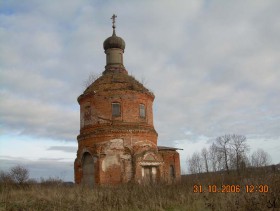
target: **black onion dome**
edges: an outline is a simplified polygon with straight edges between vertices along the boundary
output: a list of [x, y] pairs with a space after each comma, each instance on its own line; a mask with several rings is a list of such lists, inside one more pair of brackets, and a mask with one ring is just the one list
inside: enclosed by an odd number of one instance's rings
[[114, 32], [113, 35], [109, 37], [104, 41], [103, 46], [104, 50], [106, 51], [107, 49], [114, 48], [119, 48], [123, 50], [125, 49], [125, 44], [124, 40], [120, 37], [116, 36], [116, 35]]

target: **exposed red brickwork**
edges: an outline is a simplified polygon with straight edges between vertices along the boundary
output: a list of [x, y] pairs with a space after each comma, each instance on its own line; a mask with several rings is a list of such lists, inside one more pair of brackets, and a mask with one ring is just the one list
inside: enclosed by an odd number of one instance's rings
[[[165, 181], [169, 183], [175, 182], [179, 182], [181, 178], [180, 175], [181, 175], [180, 170], [181, 172], [180, 166], [180, 162], [179, 153], [173, 150], [162, 150], [159, 152], [162, 156], [164, 161], [163, 170], [163, 176]], [[171, 167], [172, 168], [174, 168], [172, 173]]]
[[[180, 181], [180, 166], [179, 155], [174, 148], [158, 148], [157, 143], [157, 133], [154, 128], [153, 121], [153, 107], [154, 95], [133, 77], [128, 75], [122, 63], [122, 53], [120, 57], [118, 52], [123, 52], [124, 48], [122, 39], [120, 44], [112, 34], [112, 38], [108, 38], [106, 42], [107, 64], [102, 76], [91, 84], [78, 99], [80, 106], [80, 133], [77, 138], [78, 140], [78, 146], [77, 157], [74, 164], [75, 172], [75, 183], [93, 186], [96, 184], [117, 184], [130, 182], [147, 183], [162, 181], [167, 182], [175, 182]], [[120, 105], [120, 115], [116, 116], [113, 115], [113, 103], [117, 105], [117, 113]], [[113, 39], [114, 46], [123, 46], [120, 49], [110, 48], [110, 39]], [[142, 109], [144, 108], [144, 117], [140, 115], [140, 104]]]

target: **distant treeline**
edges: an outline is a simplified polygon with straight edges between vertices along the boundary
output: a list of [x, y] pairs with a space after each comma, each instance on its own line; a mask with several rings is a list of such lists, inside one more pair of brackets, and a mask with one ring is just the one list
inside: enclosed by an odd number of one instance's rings
[[246, 137], [243, 135], [230, 134], [218, 137], [217, 137], [209, 147], [210, 148], [204, 148], [199, 152], [194, 152], [187, 160], [187, 164], [189, 173], [193, 174], [205, 172], [210, 172], [225, 171], [229, 174], [233, 169], [239, 174], [247, 168], [250, 167], [260, 167], [267, 166], [271, 164], [271, 158], [269, 154], [262, 149], [258, 149], [258, 150], [249, 155], [249, 148]]

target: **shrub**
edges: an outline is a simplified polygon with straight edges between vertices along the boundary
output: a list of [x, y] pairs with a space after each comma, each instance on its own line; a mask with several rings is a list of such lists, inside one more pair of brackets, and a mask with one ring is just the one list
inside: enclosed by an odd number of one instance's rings
[[2, 171], [0, 173], [0, 183], [3, 184], [10, 184], [14, 183], [14, 181], [10, 173]]
[[22, 184], [26, 183], [28, 181], [29, 177], [29, 171], [25, 168], [19, 165], [18, 165], [14, 167], [13, 166], [10, 170], [10, 173], [9, 173], [11, 177], [16, 183], [21, 185]]

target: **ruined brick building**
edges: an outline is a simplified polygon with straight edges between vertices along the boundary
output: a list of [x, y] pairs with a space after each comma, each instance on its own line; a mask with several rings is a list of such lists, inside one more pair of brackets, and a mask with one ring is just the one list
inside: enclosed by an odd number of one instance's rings
[[120, 37], [116, 36], [115, 29], [115, 16], [113, 16], [113, 34], [104, 41], [103, 45], [106, 56], [106, 65], [101, 77], [97, 79], [77, 98], [80, 105], [80, 133], [77, 138], [78, 140], [78, 146], [77, 157], [74, 164], [75, 176], [75, 183], [80, 184], [84, 184], [91, 187], [97, 184], [117, 184], [130, 182], [143, 183], [153, 183], [158, 181], [170, 183], [180, 181], [180, 167], [179, 154], [176, 148], [157, 146], [157, 139], [158, 135], [153, 124], [153, 102], [155, 97], [152, 93], [133, 77], [129, 75], [123, 64], [123, 55], [125, 47], [125, 41]]

